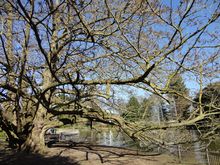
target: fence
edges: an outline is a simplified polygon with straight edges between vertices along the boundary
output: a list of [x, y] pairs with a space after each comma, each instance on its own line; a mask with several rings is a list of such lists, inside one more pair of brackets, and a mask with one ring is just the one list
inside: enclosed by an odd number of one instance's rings
[[204, 165], [220, 165], [220, 152], [212, 151], [207, 150], [209, 149], [198, 151], [192, 151], [182, 150], [181, 147], [177, 147], [176, 154], [178, 157], [180, 162], [185, 163], [193, 164]]
[[209, 150], [206, 151], [207, 161], [208, 165], [220, 165], [220, 152], [208, 151]]

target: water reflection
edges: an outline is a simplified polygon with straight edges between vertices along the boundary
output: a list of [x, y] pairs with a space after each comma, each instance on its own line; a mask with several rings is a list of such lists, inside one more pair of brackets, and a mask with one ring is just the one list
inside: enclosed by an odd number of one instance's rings
[[[77, 138], [76, 136], [73, 141], [80, 142], [87, 142], [93, 144], [112, 146], [119, 147], [125, 147], [139, 150], [143, 151], [162, 152], [168, 152], [167, 150], [165, 151], [161, 148], [155, 145], [135, 142], [132, 140], [127, 136], [121, 132], [111, 129], [104, 129], [100, 131], [87, 129], [81, 129], [79, 134]], [[220, 165], [220, 154], [218, 153], [213, 154], [213, 150], [210, 152], [209, 150], [201, 149], [205, 146], [202, 142], [198, 141], [191, 146], [191, 150], [189, 150], [189, 145], [179, 145], [173, 146], [169, 148], [169, 153], [171, 153], [179, 157], [180, 162], [183, 163], [202, 165]], [[190, 131], [191, 136], [194, 141], [198, 140], [198, 136], [196, 132], [194, 131]], [[174, 134], [170, 134], [170, 140], [176, 136]]]
[[110, 129], [106, 129], [101, 131], [86, 129], [81, 129], [80, 132], [79, 136], [74, 138], [74, 141], [79, 142], [87, 142], [92, 144], [96, 144], [110, 146], [123, 147], [130, 146], [128, 145], [132, 143], [132, 140], [121, 132], [117, 132], [114, 130]]
[[[194, 143], [194, 149], [195, 157], [198, 162], [198, 163], [203, 164], [207, 164], [207, 160], [204, 150], [203, 152], [200, 150], [202, 147], [201, 141], [198, 141]], [[192, 137], [194, 141], [198, 140], [198, 136], [196, 132], [197, 131], [191, 131]]]

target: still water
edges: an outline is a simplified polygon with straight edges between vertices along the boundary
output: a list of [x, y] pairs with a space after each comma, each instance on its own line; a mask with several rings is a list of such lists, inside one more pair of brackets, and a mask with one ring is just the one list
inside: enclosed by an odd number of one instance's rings
[[[171, 147], [170, 149], [166, 150], [152, 144], [152, 145], [145, 146], [144, 144], [135, 142], [132, 140], [127, 136], [121, 132], [119, 132], [115, 130], [109, 129], [105, 129], [100, 131], [96, 130], [84, 129], [79, 129], [79, 135], [74, 138], [75, 143], [76, 142], [87, 142], [93, 144], [112, 146], [119, 147], [124, 147], [134, 149], [145, 152], [160, 152], [161, 154], [165, 153], [169, 153], [179, 158], [180, 163], [185, 163], [191, 165], [220, 165], [220, 159], [219, 146], [215, 144], [206, 149], [201, 147], [205, 144], [201, 142], [197, 142], [191, 145], [190, 150], [188, 146], [180, 145]], [[192, 136], [194, 140], [197, 138], [197, 134], [194, 132], [192, 132]], [[216, 143], [220, 144], [220, 140]]]

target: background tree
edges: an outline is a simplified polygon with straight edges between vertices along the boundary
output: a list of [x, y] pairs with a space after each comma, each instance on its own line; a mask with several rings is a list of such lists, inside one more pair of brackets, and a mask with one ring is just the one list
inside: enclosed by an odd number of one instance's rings
[[[220, 82], [217, 82], [210, 84], [205, 87], [202, 92], [201, 101], [202, 107], [205, 114], [210, 114], [210, 117], [200, 121], [197, 124], [197, 129], [201, 129], [209, 134], [214, 134], [218, 131], [220, 130], [219, 125], [220, 120], [219, 109], [216, 108], [219, 107], [220, 107]], [[195, 99], [196, 102], [199, 102], [200, 94], [198, 93]], [[199, 106], [197, 105], [196, 107], [198, 108]], [[196, 115], [198, 115], [197, 113]]]
[[175, 91], [177, 94], [174, 93], [169, 96], [171, 99], [171, 105], [173, 105], [171, 110], [174, 118], [177, 117], [175, 118], [179, 119], [183, 117], [186, 119], [187, 118], [187, 114], [189, 106], [190, 106], [190, 102], [182, 96], [189, 97], [189, 92], [185, 85], [183, 80], [180, 74], [176, 74], [171, 80], [171, 81], [169, 85], [170, 93], [172, 93], [172, 91]]
[[144, 98], [141, 103], [141, 108], [140, 112], [141, 116], [141, 120], [148, 121], [149, 121], [149, 118], [150, 120], [152, 113], [151, 115], [152, 103], [149, 98]]
[[144, 99], [147, 101], [143, 102], [145, 109], [145, 111], [143, 115], [147, 114], [147, 116], [145, 116], [146, 123], [152, 122], [156, 123], [155, 122], [161, 123], [159, 122], [164, 122], [166, 120], [167, 116], [165, 106], [165, 100], [164, 100], [160, 97], [157, 95], [154, 94], [150, 95], [148, 99]]
[[[215, 82], [213, 83], [208, 85], [203, 89], [202, 96], [202, 104], [207, 105], [203, 108], [205, 108], [205, 110], [203, 110], [208, 112], [211, 111], [215, 111], [215, 109], [211, 109], [209, 108], [210, 106], [208, 105], [216, 105], [214, 106], [219, 107], [220, 105], [220, 82]], [[197, 98], [196, 96], [195, 101], [199, 102], [197, 101], [199, 101], [198, 97], [199, 99], [199, 94], [197, 94]]]
[[122, 114], [122, 115], [125, 119], [126, 120], [132, 122], [139, 121], [141, 118], [140, 109], [140, 105], [138, 100], [135, 96], [131, 96], [129, 100], [126, 107], [127, 107], [127, 111]]

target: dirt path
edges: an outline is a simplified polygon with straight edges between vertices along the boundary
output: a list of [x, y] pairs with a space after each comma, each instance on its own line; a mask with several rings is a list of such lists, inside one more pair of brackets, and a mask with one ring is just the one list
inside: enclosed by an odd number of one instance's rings
[[21, 153], [15, 152], [7, 148], [1, 148], [0, 153], [0, 164], [3, 165], [61, 165], [178, 165], [177, 161], [174, 157], [167, 155], [153, 155], [155, 156], [144, 155], [140, 153], [137, 156], [137, 152], [129, 150], [114, 147], [94, 146], [89, 146], [80, 144], [82, 145], [64, 146], [55, 146], [52, 148], [48, 148], [47, 153], [45, 155]]

